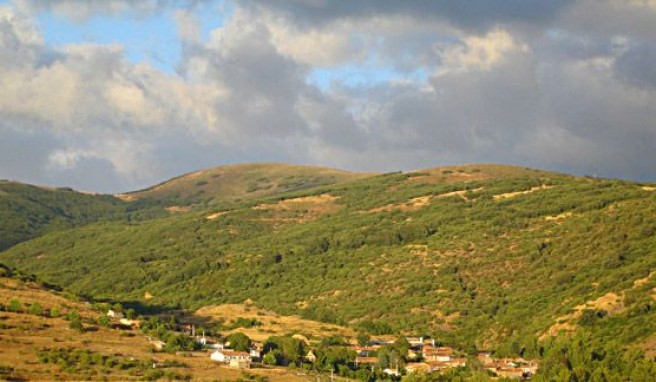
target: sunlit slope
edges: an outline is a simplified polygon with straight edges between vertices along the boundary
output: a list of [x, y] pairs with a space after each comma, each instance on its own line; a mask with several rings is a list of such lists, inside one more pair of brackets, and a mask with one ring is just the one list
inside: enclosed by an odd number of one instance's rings
[[62, 234], [53, 233], [2, 252], [0, 259], [77, 291], [99, 296], [142, 299], [146, 292], [153, 296], [151, 303], [196, 307], [219, 303], [239, 303], [249, 299], [262, 308], [324, 321], [344, 324], [374, 333], [430, 333], [462, 347], [535, 347], [536, 339], [563, 331], [591, 330], [599, 337], [611, 337], [627, 343], [648, 343], [656, 331], [654, 311], [656, 280], [656, 192], [652, 186], [613, 180], [582, 178], [522, 168], [490, 165], [473, 165], [380, 175], [240, 204], [230, 209], [204, 209], [131, 225], [116, 223], [94, 224]]
[[154, 199], [184, 206], [204, 202], [231, 202], [261, 197], [286, 192], [315, 187], [321, 185], [333, 184], [370, 175], [368, 174], [354, 173], [326, 168], [274, 163], [252, 163], [231, 165], [212, 168], [183, 175], [147, 189], [122, 195], [127, 200], [142, 199]]

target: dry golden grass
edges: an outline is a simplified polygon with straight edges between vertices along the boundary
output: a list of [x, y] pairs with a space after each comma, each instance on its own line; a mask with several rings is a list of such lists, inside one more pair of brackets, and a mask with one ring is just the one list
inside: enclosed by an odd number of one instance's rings
[[[245, 304], [225, 304], [223, 305], [204, 307], [194, 312], [194, 316], [203, 321], [208, 319], [215, 322], [221, 320], [225, 320], [227, 324], [232, 322], [239, 318], [255, 319], [263, 323], [261, 326], [249, 328], [239, 328], [232, 331], [237, 331], [242, 332], [254, 340], [260, 342], [264, 341], [271, 336], [278, 335], [282, 335], [294, 332], [300, 333], [312, 339], [316, 339], [336, 335], [340, 335], [346, 337], [354, 337], [355, 333], [351, 329], [335, 325], [322, 323], [314, 321], [303, 319], [297, 316], [282, 316], [266, 310], [261, 309]], [[332, 293], [340, 293], [336, 291]]]
[[482, 191], [483, 187], [471, 190], [461, 190], [435, 195], [428, 195], [412, 198], [408, 202], [399, 204], [390, 204], [372, 209], [367, 211], [369, 213], [374, 213], [394, 211], [396, 210], [401, 211], [415, 211], [427, 206], [435, 199], [440, 199], [453, 196], [457, 196], [468, 202], [472, 201], [467, 196], [468, 193]]
[[321, 195], [295, 198], [283, 200], [277, 203], [267, 204], [260, 204], [254, 207], [255, 210], [266, 211], [268, 215], [259, 219], [263, 221], [302, 222], [316, 219], [324, 215], [336, 212], [344, 207], [336, 203], [337, 197], [327, 194]]
[[[577, 326], [575, 321], [579, 319], [585, 309], [591, 309], [604, 310], [611, 316], [623, 313], [626, 309], [624, 302], [625, 290], [618, 292], [610, 292], [586, 303], [575, 306], [571, 313], [558, 317], [555, 324], [545, 331], [540, 338], [557, 335], [559, 331], [575, 331]], [[633, 284], [632, 288], [636, 288], [641, 286], [648, 282], [649, 280], [656, 272], [652, 272], [647, 277], [635, 280]], [[656, 289], [652, 296], [656, 301]]]
[[556, 221], [563, 220], [565, 219], [573, 216], [572, 212], [567, 212], [552, 216], [547, 216], [546, 215], [545, 220], [550, 221]]
[[523, 191], [512, 192], [495, 195], [493, 197], [494, 200], [497, 200], [509, 198], [521, 195], [529, 194], [537, 191], [552, 188], [552, 186], [542, 185], [537, 187], [532, 187], [531, 189]]
[[173, 213], [180, 213], [189, 212], [191, 209], [191, 207], [187, 206], [173, 206], [165, 208], [166, 211]]
[[216, 219], [221, 216], [225, 215], [230, 212], [228, 211], [223, 211], [215, 213], [214, 213], [207, 216], [206, 217], [207, 220], [212, 220]]
[[424, 196], [413, 198], [406, 203], [398, 204], [391, 204], [380, 207], [374, 208], [366, 212], [372, 213], [387, 212], [396, 210], [403, 211], [412, 211], [417, 210], [430, 204], [432, 198], [431, 194], [426, 196]]
[[[159, 363], [166, 361], [176, 361], [184, 363], [187, 367], [166, 369], [181, 375], [190, 375], [193, 380], [206, 381], [214, 380], [229, 381], [244, 378], [244, 372], [265, 376], [270, 382], [297, 381], [314, 381], [316, 377], [299, 375], [287, 369], [252, 369], [245, 371], [230, 368], [210, 360], [208, 351], [190, 353], [190, 356], [162, 353], [154, 353], [147, 337], [138, 331], [111, 329], [85, 323], [88, 331], [81, 333], [68, 327], [69, 322], [62, 317], [56, 318], [40, 316], [24, 313], [0, 312], [0, 366], [8, 366], [13, 368], [11, 374], [4, 377], [22, 380], [100, 380], [106, 378], [113, 381], [138, 380], [142, 378], [114, 368], [108, 375], [101, 374], [97, 371], [81, 371], [77, 373], [62, 372], [58, 365], [39, 363], [38, 354], [42, 349], [61, 348], [84, 349], [108, 356], [119, 355], [124, 358], [133, 357], [141, 361], [152, 360]], [[100, 313], [94, 311], [85, 303], [72, 301], [41, 288], [35, 284], [19, 282], [11, 279], [0, 278], [0, 303], [7, 305], [14, 297], [24, 304], [39, 303], [46, 311], [53, 307], [59, 308], [63, 314], [73, 309], [78, 310], [85, 321], [98, 318]], [[295, 320], [280, 320], [291, 323]]]

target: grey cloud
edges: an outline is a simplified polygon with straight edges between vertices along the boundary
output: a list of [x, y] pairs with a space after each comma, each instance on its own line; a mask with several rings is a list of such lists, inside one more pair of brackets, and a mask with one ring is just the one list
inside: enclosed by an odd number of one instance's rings
[[46, 131], [39, 129], [28, 129], [24, 125], [19, 128], [5, 120], [0, 123], [0, 135], [3, 137], [0, 140], [0, 177], [7, 178], [36, 183], [45, 183], [48, 178], [46, 168], [48, 164], [49, 153], [62, 145], [58, 140]]
[[464, 1], [449, 1], [445, 0], [423, 1], [372, 0], [354, 1], [333, 1], [293, 0], [269, 2], [261, 2], [244, 0], [242, 3], [276, 9], [289, 14], [290, 18], [309, 27], [324, 23], [328, 23], [340, 18], [363, 18], [402, 14], [415, 18], [433, 20], [445, 20], [459, 27], [479, 32], [484, 31], [497, 24], [517, 22], [521, 23], [545, 25], [549, 23], [574, 1], [568, 0], [555, 0], [551, 1], [527, 0], [494, 1], [486, 0]]
[[216, 101], [214, 106], [220, 120], [219, 134], [230, 141], [242, 143], [263, 137], [271, 138], [291, 136], [305, 133], [306, 126], [295, 110], [295, 105], [306, 86], [305, 79], [308, 68], [280, 55], [271, 43], [268, 29], [257, 21], [240, 17], [225, 29], [220, 40], [202, 50], [196, 49], [188, 59], [193, 61], [196, 57], [207, 62], [207, 69], [200, 74], [204, 81], [210, 81], [225, 89], [229, 96]]
[[[608, 18], [617, 6], [607, 2], [598, 6], [586, 0], [572, 5], [568, 2], [412, 2], [390, 1], [334, 2], [239, 2], [232, 17], [205, 42], [190, 37], [183, 40], [183, 60], [176, 75], [166, 74], [149, 67], [127, 62], [117, 47], [82, 45], [56, 49], [40, 44], [38, 34], [20, 32], [15, 21], [0, 21], [0, 57], [24, 49], [23, 57], [0, 68], [0, 114], [5, 124], [0, 125], [0, 176], [110, 191], [142, 187], [185, 172], [214, 165], [248, 161], [282, 161], [332, 166], [353, 170], [391, 171], [467, 162], [505, 162], [583, 174], [652, 179], [656, 137], [656, 93], [653, 70], [654, 38], [628, 27], [635, 11], [622, 9], [622, 21], [600, 20], [601, 27], [585, 26], [585, 6]], [[338, 80], [328, 91], [307, 83], [314, 65], [360, 64], [375, 50], [376, 60], [370, 67], [376, 69], [389, 65], [410, 72], [419, 69], [429, 71], [429, 80], [394, 81], [352, 85]], [[291, 48], [275, 37], [286, 26], [291, 37], [310, 36]], [[334, 51], [313, 62], [313, 52], [324, 53], [321, 41], [335, 42]], [[30, 161], [25, 147], [36, 147], [40, 152]], [[523, 34], [523, 23], [538, 31]], [[342, 45], [355, 35], [358, 43]]]
[[649, 43], [642, 43], [632, 47], [626, 52], [619, 57], [615, 63], [615, 72], [618, 76], [634, 86], [645, 88], [656, 88], [656, 43], [653, 42]]

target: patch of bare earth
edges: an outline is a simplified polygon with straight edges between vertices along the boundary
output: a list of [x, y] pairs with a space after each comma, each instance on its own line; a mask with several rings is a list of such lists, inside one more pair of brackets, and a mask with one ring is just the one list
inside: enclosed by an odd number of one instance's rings
[[372, 213], [387, 212], [398, 210], [401, 211], [414, 211], [430, 205], [433, 199], [439, 199], [453, 196], [457, 196], [468, 202], [472, 201], [467, 196], [468, 193], [481, 191], [483, 187], [471, 190], [461, 190], [435, 195], [428, 195], [412, 198], [408, 202], [399, 204], [390, 204], [372, 209], [366, 212]]
[[207, 221], [208, 220], [212, 220], [216, 219], [221, 216], [225, 215], [230, 212], [228, 211], [220, 211], [222, 212], [217, 212], [206, 216]]
[[656, 191], [656, 186], [645, 186], [641, 187], [642, 190], [647, 191]]
[[516, 196], [528, 194], [541, 190], [549, 189], [553, 187], [553, 186], [542, 185], [537, 187], [532, 187], [531, 189], [523, 191], [512, 192], [495, 195], [493, 197], [494, 200], [499, 200], [514, 197]]
[[436, 198], [444, 198], [453, 196], [457, 196], [468, 202], [471, 201], [467, 196], [468, 193], [479, 192], [483, 190], [483, 186], [479, 188], [471, 190], [463, 190], [455, 191], [437, 195]]
[[181, 213], [188, 212], [192, 209], [191, 208], [190, 206], [171, 206], [164, 209], [167, 211], [173, 213]]
[[[604, 310], [611, 316], [623, 313], [626, 308], [624, 304], [624, 300], [625, 290], [618, 293], [610, 292], [594, 300], [589, 301], [583, 304], [576, 306], [571, 313], [558, 317], [555, 324], [545, 331], [540, 338], [557, 335], [559, 331], [576, 331], [576, 325], [574, 321], [579, 319], [585, 309], [591, 309]], [[637, 288], [647, 283], [656, 272], [651, 272], [647, 277], [641, 278], [634, 281], [632, 288]], [[656, 301], [656, 289], [655, 287], [651, 296]]]
[[136, 196], [128, 194], [116, 194], [115, 197], [123, 201], [127, 201], [128, 202], [133, 201], [138, 199]]
[[412, 211], [417, 210], [425, 206], [429, 205], [432, 198], [432, 196], [424, 196], [413, 198], [409, 201], [405, 203], [399, 204], [391, 204], [369, 210], [368, 212], [371, 213], [387, 212], [396, 210], [405, 211]]
[[265, 221], [298, 222], [302, 222], [316, 219], [324, 215], [336, 212], [344, 207], [336, 202], [339, 197], [328, 194], [296, 198], [283, 200], [277, 203], [269, 204], [259, 204], [252, 209], [269, 212], [270, 216], [262, 216], [259, 220]]
[[546, 215], [545, 220], [550, 221], [557, 221], [555, 222], [561, 221], [565, 219], [569, 218], [573, 216], [573, 213], [571, 212], [567, 212], [552, 216], [547, 216]]

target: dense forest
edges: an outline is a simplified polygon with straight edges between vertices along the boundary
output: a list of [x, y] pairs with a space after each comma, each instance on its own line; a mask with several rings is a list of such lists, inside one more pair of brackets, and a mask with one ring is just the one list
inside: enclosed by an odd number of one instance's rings
[[[371, 335], [396, 334], [429, 336], [473, 355], [479, 350], [493, 350], [498, 356], [513, 355], [542, 359], [542, 380], [607, 380], [653, 370], [656, 324], [655, 296], [656, 280], [656, 192], [652, 186], [623, 181], [571, 176], [516, 167], [487, 165], [454, 166], [415, 172], [329, 178], [287, 175], [287, 181], [297, 180], [296, 186], [270, 194], [250, 195], [286, 178], [266, 176], [272, 165], [250, 174], [238, 197], [205, 198], [213, 193], [199, 192], [226, 178], [225, 174], [171, 188], [172, 193], [134, 195], [134, 201], [53, 190], [45, 200], [29, 186], [6, 183], [0, 196], [4, 253], [0, 252], [0, 261], [84, 295], [170, 307], [196, 308], [207, 305], [250, 301], [263, 308], [325, 322], [341, 324]], [[7, 192], [8, 187], [21, 187], [20, 192]]]

